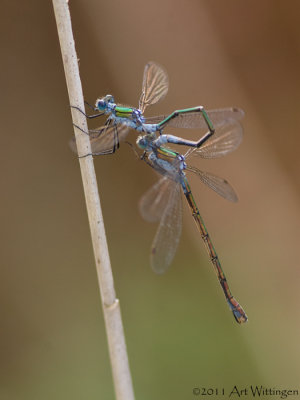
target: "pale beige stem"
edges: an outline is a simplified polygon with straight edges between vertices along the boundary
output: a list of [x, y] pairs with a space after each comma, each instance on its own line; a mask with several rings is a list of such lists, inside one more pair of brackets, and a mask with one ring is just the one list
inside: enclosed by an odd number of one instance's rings
[[[103, 309], [111, 363], [112, 367], [114, 385], [117, 400], [134, 400], [134, 396], [127, 354], [119, 302], [116, 297], [107, 244], [99, 196], [92, 155], [79, 159], [90, 228], [96, 264], [97, 273]], [[84, 110], [84, 103], [81, 82], [79, 72], [78, 63], [73, 36], [70, 16], [68, 4], [67, 0], [53, 0], [53, 4], [61, 49], [69, 97], [70, 103]], [[77, 129], [74, 129], [78, 154], [83, 155], [91, 153], [91, 148], [89, 136], [81, 132]], [[73, 123], [81, 127], [84, 131], [88, 130], [86, 117], [76, 110], [71, 108]]]

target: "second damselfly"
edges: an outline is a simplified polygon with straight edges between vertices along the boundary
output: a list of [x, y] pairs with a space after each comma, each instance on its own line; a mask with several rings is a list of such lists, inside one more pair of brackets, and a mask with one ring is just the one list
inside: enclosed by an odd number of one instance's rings
[[[151, 249], [151, 265], [155, 272], [162, 273], [168, 268], [175, 254], [181, 233], [182, 223], [182, 213], [181, 190], [182, 190], [207, 251], [228, 304], [237, 322], [242, 324], [248, 320], [246, 313], [232, 294], [218, 256], [200, 213], [193, 196], [187, 177], [185, 172], [190, 172], [197, 175], [200, 180], [224, 198], [233, 202], [237, 202], [237, 197], [233, 189], [226, 180], [188, 165], [186, 161], [193, 157], [212, 158], [223, 156], [234, 150], [240, 143], [242, 139], [242, 127], [238, 121], [230, 119], [214, 126], [214, 134], [207, 133], [197, 142], [192, 142], [170, 135], [162, 135], [157, 137], [154, 133], [140, 136], [137, 140], [137, 144], [144, 152], [143, 159], [163, 177], [142, 197], [140, 203], [140, 210], [143, 217], [149, 221], [160, 221]], [[190, 146], [194, 146], [183, 155], [167, 147], [168, 143]], [[194, 143], [201, 143], [200, 147], [195, 147]]]

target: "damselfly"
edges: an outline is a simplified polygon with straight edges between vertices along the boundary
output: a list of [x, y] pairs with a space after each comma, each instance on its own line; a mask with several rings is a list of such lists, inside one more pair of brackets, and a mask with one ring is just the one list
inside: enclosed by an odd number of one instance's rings
[[[227, 181], [216, 176], [186, 164], [186, 160], [193, 157], [212, 158], [223, 156], [237, 148], [242, 139], [242, 127], [238, 121], [232, 118], [220, 122], [215, 125], [215, 132], [212, 136], [210, 132], [200, 139], [201, 144], [199, 148], [190, 148], [184, 156], [164, 146], [168, 143], [172, 143], [190, 146], [190, 142], [176, 136], [166, 135], [157, 136], [153, 133], [139, 136], [136, 143], [144, 152], [143, 159], [163, 176], [140, 200], [140, 210], [143, 217], [150, 221], [159, 221], [159, 226], [152, 245], [151, 258], [151, 265], [155, 272], [162, 273], [168, 268], [175, 254], [181, 233], [182, 219], [181, 188], [185, 196], [195, 222], [203, 240], [223, 291], [230, 308], [237, 322], [242, 323], [247, 321], [247, 317], [243, 309], [233, 296], [230, 290], [217, 254], [194, 199], [186, 175], [185, 171], [195, 173], [202, 182], [226, 199], [233, 202], [237, 202], [237, 197], [233, 189]], [[241, 117], [241, 110], [238, 116]]]
[[[206, 112], [202, 106], [173, 111], [170, 115], [163, 115], [144, 118], [144, 113], [147, 106], [154, 104], [163, 99], [167, 93], [169, 84], [167, 74], [163, 68], [154, 62], [148, 62], [145, 67], [143, 77], [142, 92], [139, 102], [139, 108], [127, 107], [116, 103], [113, 95], [108, 95], [97, 99], [94, 107], [88, 104], [97, 113], [93, 115], [88, 115], [79, 108], [75, 106], [71, 106], [78, 110], [88, 118], [93, 119], [105, 115], [109, 116], [108, 117], [103, 127], [86, 132], [77, 126], [77, 128], [90, 135], [91, 140], [92, 154], [96, 155], [113, 154], [119, 147], [120, 140], [124, 140], [130, 129], [134, 129], [145, 134], [155, 132], [161, 133], [166, 126], [181, 128], [186, 128], [199, 129], [203, 128], [213, 133], [213, 124], [219, 124], [223, 121], [231, 118], [236, 119], [242, 118], [243, 114], [241, 110], [234, 108], [228, 108], [212, 110]], [[71, 144], [72, 149], [76, 152], [76, 146], [74, 140]], [[202, 142], [194, 144], [199, 147]]]

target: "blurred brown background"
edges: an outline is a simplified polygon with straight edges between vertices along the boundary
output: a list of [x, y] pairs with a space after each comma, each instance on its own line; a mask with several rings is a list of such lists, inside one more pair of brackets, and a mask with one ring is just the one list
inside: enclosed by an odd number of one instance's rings
[[[194, 179], [191, 183], [199, 207], [219, 254], [233, 292], [247, 311], [250, 323], [239, 327], [232, 318], [191, 217], [185, 209], [185, 227], [177, 254], [171, 268], [165, 276], [155, 276], [149, 265], [149, 250], [156, 226], [142, 221], [137, 208], [138, 199], [157, 179], [152, 170], [138, 160], [128, 146], [123, 145], [117, 155], [95, 158], [95, 162], [117, 294], [120, 299], [134, 385], [137, 399], [194, 399], [192, 388], [197, 387], [225, 389], [227, 394], [235, 384], [241, 389], [252, 384], [281, 389], [299, 389], [299, 322], [299, 257], [297, 253], [300, 230], [299, 183], [300, 107], [300, 5], [298, 1], [178, 0], [126, 1], [71, 1], [70, 6], [85, 98], [92, 103], [99, 96], [110, 93], [125, 104], [138, 105], [144, 65], [151, 59], [163, 65], [169, 73], [170, 87], [166, 100], [146, 111], [148, 116], [202, 104], [208, 109], [237, 105], [245, 110], [244, 141], [239, 150], [224, 159], [203, 162], [196, 166], [228, 178], [239, 194], [239, 204], [229, 204]], [[3, 1], [1, 5], [1, 128], [2, 132], [1, 179], [1, 371], [0, 400], [113, 399], [111, 375], [78, 161], [67, 145], [73, 131], [52, 3], [30, 0], [26, 2]], [[176, 132], [197, 139], [197, 132]], [[133, 131], [129, 139], [134, 142], [136, 135]]]

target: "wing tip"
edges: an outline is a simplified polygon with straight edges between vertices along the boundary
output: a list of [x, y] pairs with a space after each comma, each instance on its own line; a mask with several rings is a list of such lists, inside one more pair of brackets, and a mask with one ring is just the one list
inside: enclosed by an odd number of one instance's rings
[[240, 119], [244, 118], [245, 114], [244, 110], [240, 108], [236, 107], [233, 107], [232, 110], [234, 113], [239, 114], [239, 119]]
[[164, 263], [162, 260], [157, 258], [157, 251], [156, 247], [152, 247], [151, 249], [150, 260], [150, 264], [153, 271], [158, 275], [163, 275], [168, 268], [169, 266], [169, 264]]

